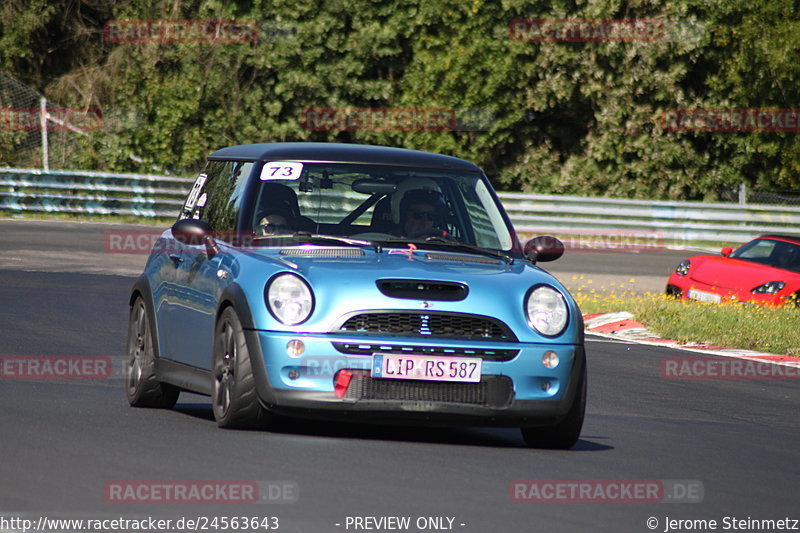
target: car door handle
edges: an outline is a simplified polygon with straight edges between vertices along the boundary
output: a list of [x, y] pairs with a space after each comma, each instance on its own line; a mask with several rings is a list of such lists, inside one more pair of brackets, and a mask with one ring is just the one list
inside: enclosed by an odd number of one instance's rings
[[181, 254], [170, 254], [169, 257], [170, 260], [173, 261], [175, 267], [177, 267], [183, 260]]

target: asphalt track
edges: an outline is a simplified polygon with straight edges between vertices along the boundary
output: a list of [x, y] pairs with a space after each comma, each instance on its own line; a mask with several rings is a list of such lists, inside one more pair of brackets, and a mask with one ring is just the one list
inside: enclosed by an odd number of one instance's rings
[[[660, 369], [663, 358], [690, 355], [669, 350], [588, 337], [587, 344], [590, 384], [586, 422], [578, 445], [570, 451], [526, 450], [516, 429], [432, 429], [289, 420], [268, 432], [218, 430], [206, 397], [184, 394], [173, 411], [128, 408], [120, 376], [94, 380], [42, 380], [0, 379], [0, 518], [157, 518], [245, 516], [279, 517], [279, 532], [391, 531], [346, 527], [347, 517], [411, 516], [410, 532], [444, 529], [416, 529], [418, 517], [453, 517], [453, 532], [514, 532], [665, 531], [665, 520], [715, 520], [722, 531], [726, 519], [800, 519], [796, 496], [800, 485], [800, 420], [797, 414], [798, 380], [678, 381], [663, 379]], [[119, 368], [125, 343], [127, 295], [140, 257], [109, 254], [103, 244], [102, 233], [120, 226], [0, 220], [0, 356], [109, 355]], [[131, 480], [166, 482], [185, 480], [246, 480], [287, 482], [298, 490], [296, 503], [252, 505], [122, 504], [106, 502], [106, 484]], [[515, 480], [686, 480], [682, 486], [702, 487], [702, 500], [691, 503], [624, 503], [514, 502], [508, 489]], [[624, 275], [658, 275], [654, 268], [670, 270], [679, 254], [609, 254], [592, 260], [563, 258], [565, 272], [582, 265], [590, 275], [614, 274], [614, 256]], [[647, 528], [650, 517], [659, 520], [655, 529]]]

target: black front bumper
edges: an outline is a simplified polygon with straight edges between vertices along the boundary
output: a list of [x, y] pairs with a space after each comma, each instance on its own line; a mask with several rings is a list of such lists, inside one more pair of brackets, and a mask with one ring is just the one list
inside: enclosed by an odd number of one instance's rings
[[[577, 347], [570, 379], [566, 390], [559, 400], [515, 400], [511, 379], [505, 376], [485, 376], [481, 384], [436, 383], [426, 382], [399, 382], [389, 383], [385, 380], [372, 379], [368, 374], [351, 383], [344, 397], [338, 398], [332, 392], [323, 392], [273, 388], [264, 369], [258, 335], [246, 330], [258, 396], [264, 407], [277, 414], [298, 417], [354, 421], [359, 420], [386, 423], [445, 426], [481, 426], [530, 427], [557, 423], [567, 414], [573, 402], [585, 364], [585, 351], [582, 345]], [[455, 390], [467, 386], [480, 385], [482, 390]]]

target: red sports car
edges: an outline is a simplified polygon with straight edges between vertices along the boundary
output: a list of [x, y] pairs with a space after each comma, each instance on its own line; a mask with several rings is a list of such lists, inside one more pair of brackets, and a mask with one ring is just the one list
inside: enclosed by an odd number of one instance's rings
[[745, 302], [763, 305], [782, 306], [787, 304], [798, 305], [800, 301], [800, 236], [763, 235], [734, 250], [730, 247], [723, 248], [720, 256], [695, 256], [681, 262], [669, 278], [666, 290], [667, 294], [681, 298], [713, 303], [730, 302]]

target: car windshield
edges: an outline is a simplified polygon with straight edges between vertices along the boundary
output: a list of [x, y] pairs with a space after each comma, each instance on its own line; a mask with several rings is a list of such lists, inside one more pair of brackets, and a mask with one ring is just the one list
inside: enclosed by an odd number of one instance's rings
[[266, 164], [258, 177], [257, 200], [248, 221], [261, 244], [270, 245], [274, 237], [303, 234], [320, 235], [385, 245], [418, 242], [444, 246], [509, 251], [514, 244], [510, 230], [484, 176], [479, 172], [457, 172], [411, 167], [326, 163], [273, 162]]
[[800, 272], [800, 245], [780, 240], [768, 239], [755, 239], [734, 251], [729, 257], [745, 260], [795, 272]]

